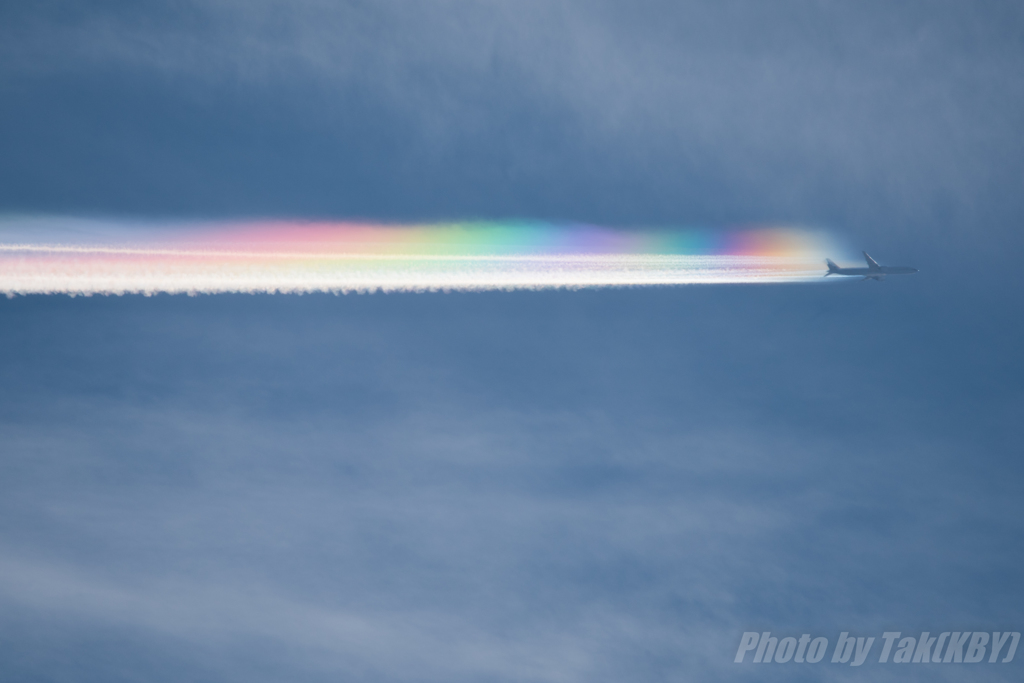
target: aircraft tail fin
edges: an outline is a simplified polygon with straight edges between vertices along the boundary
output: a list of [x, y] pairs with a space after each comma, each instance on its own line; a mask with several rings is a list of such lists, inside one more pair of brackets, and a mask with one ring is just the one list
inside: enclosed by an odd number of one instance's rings
[[825, 259], [828, 267], [828, 271], [825, 276], [827, 276], [838, 272], [839, 268], [835, 262], [830, 259]]
[[879, 264], [871, 257], [866, 252], [862, 252], [870, 270], [880, 270]]

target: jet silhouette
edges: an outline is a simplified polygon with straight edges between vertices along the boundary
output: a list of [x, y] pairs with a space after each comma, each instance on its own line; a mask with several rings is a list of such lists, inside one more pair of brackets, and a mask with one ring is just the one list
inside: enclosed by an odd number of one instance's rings
[[872, 279], [880, 281], [884, 279], [886, 275], [907, 274], [917, 273], [919, 269], [903, 266], [881, 266], [865, 252], [862, 252], [868, 265], [868, 268], [848, 268], [840, 267], [830, 259], [825, 259], [828, 266], [828, 271], [824, 276], [835, 275], [858, 275], [863, 276], [863, 280]]

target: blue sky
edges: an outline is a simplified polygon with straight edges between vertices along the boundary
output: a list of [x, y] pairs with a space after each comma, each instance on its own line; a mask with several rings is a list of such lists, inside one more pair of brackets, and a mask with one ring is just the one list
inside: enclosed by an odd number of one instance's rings
[[525, 217], [623, 226], [788, 223], [828, 228], [855, 250], [922, 269], [915, 277], [838, 285], [694, 287], [561, 292], [331, 296], [19, 297], [0, 301], [0, 673], [13, 680], [381, 681], [1018, 680], [1020, 664], [934, 667], [740, 666], [731, 662], [742, 631], [879, 635], [884, 631], [1021, 630], [1022, 397], [1021, 246], [1024, 87], [1023, 14], [1014, 3], [634, 3], [574, 2], [223, 3], [37, 3], [0, 8], [0, 200], [2, 212], [175, 219], [268, 216], [422, 220]]

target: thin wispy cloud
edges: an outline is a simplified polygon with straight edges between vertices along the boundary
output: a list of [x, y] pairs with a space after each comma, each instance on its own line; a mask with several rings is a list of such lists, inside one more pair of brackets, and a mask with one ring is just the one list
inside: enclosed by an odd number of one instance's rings
[[[856, 210], [849, 227], [872, 234], [881, 219], [887, 234], [904, 234], [907, 220], [930, 220], [937, 202], [977, 211], [985, 188], [1004, 185], [1012, 158], [1006, 146], [1020, 122], [1008, 113], [1024, 103], [1021, 58], [1011, 31], [953, 3], [876, 7], [787, 3], [770, 11], [756, 3], [662, 5], [564, 2], [299, 3], [218, 1], [157, 5], [155, 9], [50, 13], [44, 9], [13, 11], [3, 41], [3, 72], [15, 82], [78, 74], [130, 74], [170, 89], [200, 108], [221, 92], [272, 105], [297, 130], [307, 130], [324, 144], [357, 135], [363, 123], [353, 112], [385, 117], [399, 136], [377, 145], [372, 158], [355, 162], [384, 164], [389, 179], [422, 184], [439, 166], [460, 165], [504, 202], [509, 182], [551, 215], [597, 219], [606, 211], [625, 221], [680, 215], [674, 200], [700, 207], [700, 217], [742, 215], [747, 220], [805, 219], [839, 202], [849, 212], [851, 196], [872, 193], [878, 211]], [[609, 198], [565, 192], [569, 187], [629, 187], [639, 174], [644, 205]], [[328, 161], [306, 155], [305, 183], [320, 186], [325, 165], [341, 174], [353, 151]], [[437, 213], [429, 199], [392, 186], [390, 202], [372, 208], [382, 214], [412, 200]], [[462, 212], [480, 212], [476, 188], [462, 200]], [[544, 193], [559, 177], [571, 180], [556, 198]], [[729, 207], [702, 200], [709, 185]], [[886, 14], [885, 30], [877, 30], [878, 13]], [[805, 21], [782, 21], [787, 11]], [[954, 46], [977, 45], [970, 55]]]

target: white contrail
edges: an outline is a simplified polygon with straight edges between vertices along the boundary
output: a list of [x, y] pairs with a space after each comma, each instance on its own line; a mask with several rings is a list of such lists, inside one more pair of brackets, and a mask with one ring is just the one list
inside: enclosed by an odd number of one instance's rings
[[164, 226], [58, 219], [0, 219], [0, 292], [8, 294], [251, 293], [495, 290], [731, 283], [771, 283], [821, 280], [826, 239], [819, 233], [777, 228], [739, 231], [616, 231], [591, 226], [491, 223], [414, 226], [287, 222], [191, 224]]

